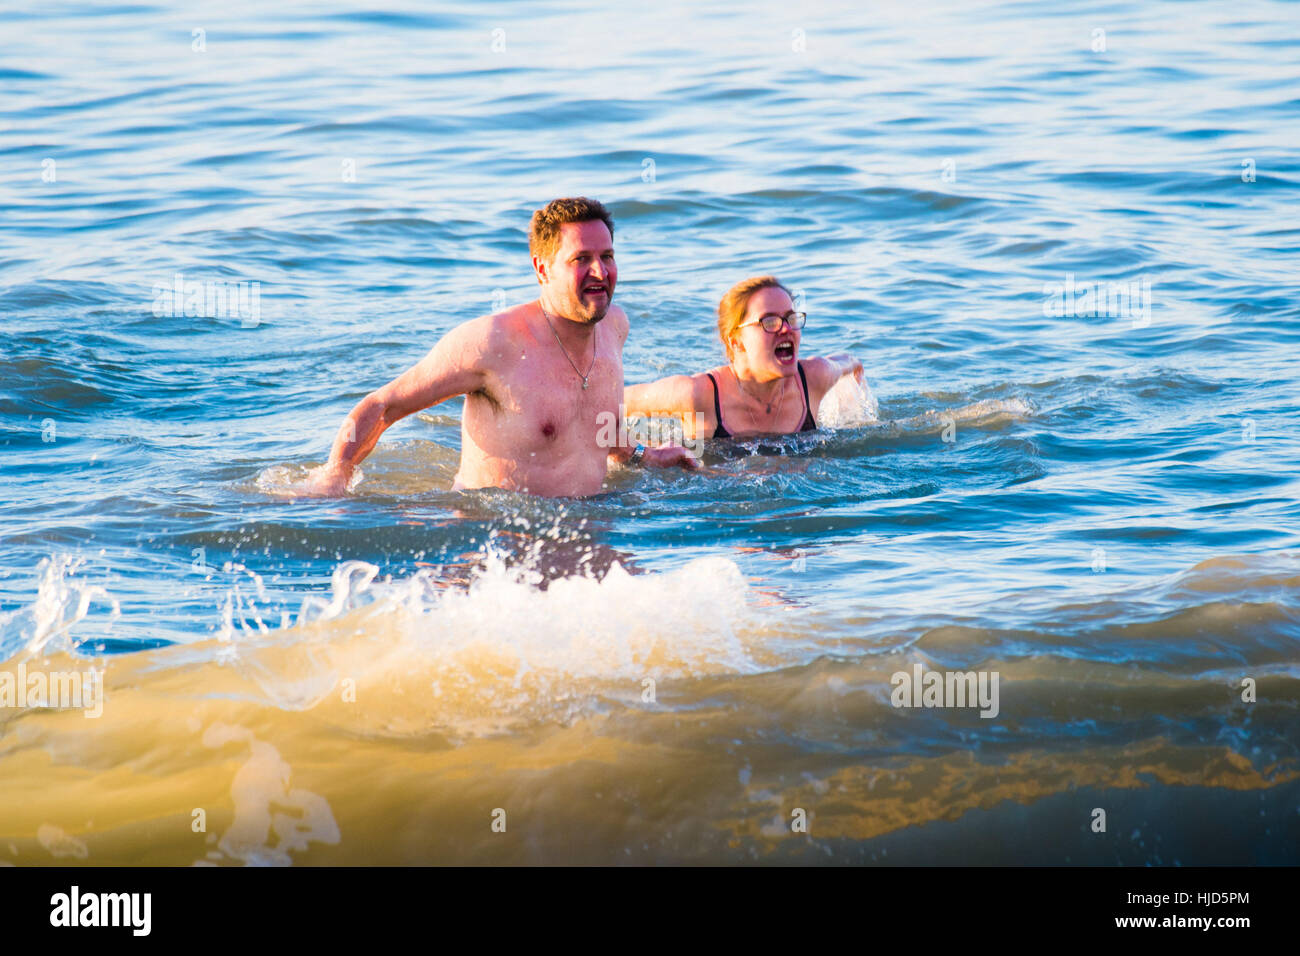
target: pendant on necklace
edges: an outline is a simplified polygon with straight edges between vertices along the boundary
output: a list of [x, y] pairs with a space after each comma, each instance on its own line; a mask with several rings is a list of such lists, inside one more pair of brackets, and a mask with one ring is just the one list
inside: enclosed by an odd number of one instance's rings
[[587, 391], [588, 387], [588, 380], [584, 377], [582, 380], [582, 389]]

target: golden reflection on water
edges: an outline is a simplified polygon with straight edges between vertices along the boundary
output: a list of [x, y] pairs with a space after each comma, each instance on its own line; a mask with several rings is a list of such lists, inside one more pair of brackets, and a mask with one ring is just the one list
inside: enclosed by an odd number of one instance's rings
[[[439, 696], [429, 693], [432, 670], [406, 647], [374, 639], [375, 611], [349, 616], [350, 640], [316, 643], [240, 648], [238, 666], [204, 660], [202, 647], [173, 648], [111, 661], [102, 717], [55, 709], [0, 711], [0, 858], [16, 864], [238, 864], [734, 862], [760, 860], [811, 844], [826, 849], [1003, 807], [1078, 792], [1077, 827], [1085, 826], [1090, 792], [1172, 787], [1262, 792], [1297, 779], [1294, 766], [1259, 766], [1223, 745], [1181, 746], [1158, 734], [1121, 746], [1094, 746], [1077, 740], [1045, 745], [1027, 738], [973, 752], [926, 745], [928, 720], [962, 722], [974, 733], [981, 728], [973, 714], [899, 713], [886, 704], [887, 669], [827, 661], [759, 674], [680, 674], [660, 681], [652, 703], [628, 680], [522, 678], [507, 660], [471, 654], [456, 681], [444, 681]], [[1040, 710], [1053, 684], [1021, 675], [1022, 707], [1036, 694]], [[790, 832], [794, 810], [807, 814], [809, 833]], [[1110, 685], [1096, 706], [1109, 707], [1109, 694], [1134, 693], [1131, 686]], [[41, 662], [50, 670], [86, 665], [68, 657]], [[279, 707], [270, 703], [268, 674], [277, 675]], [[345, 672], [358, 675], [354, 690], [341, 683]], [[899, 750], [911, 735], [918, 753]], [[504, 810], [505, 833], [491, 829]], [[1015, 692], [1015, 668], [1008, 668], [1008, 689]]]

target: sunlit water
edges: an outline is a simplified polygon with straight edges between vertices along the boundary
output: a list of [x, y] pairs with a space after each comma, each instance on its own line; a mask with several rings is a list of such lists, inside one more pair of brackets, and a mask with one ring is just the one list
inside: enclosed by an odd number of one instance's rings
[[[56, 4], [0, 13], [0, 316], [0, 655], [5, 673], [105, 668], [103, 711], [0, 707], [0, 861], [170, 864], [507, 862], [1300, 863], [1298, 411], [1299, 20], [1288, 3], [997, 6], [658, 5], [600, 11], [567, 4], [426, 6], [234, 3], [215, 10]], [[618, 471], [601, 498], [556, 503], [503, 492], [450, 493], [459, 447], [459, 401], [429, 410], [390, 430], [345, 500], [290, 500], [282, 492], [324, 455], [344, 413], [462, 320], [534, 296], [524, 234], [532, 208], [566, 193], [599, 196], [614, 211], [630, 383], [719, 362], [713, 315], [720, 293], [743, 276], [772, 271], [797, 289], [810, 316], [804, 354], [849, 350], [864, 359], [869, 392], [832, 394], [816, 434], [708, 449], [703, 474]], [[890, 676], [914, 667], [999, 673], [1000, 713], [892, 707]], [[260, 282], [257, 315], [171, 315], [158, 298], [180, 272], [188, 281]], [[1149, 313], [1061, 316], [1045, 305], [1045, 284], [1146, 282]]]

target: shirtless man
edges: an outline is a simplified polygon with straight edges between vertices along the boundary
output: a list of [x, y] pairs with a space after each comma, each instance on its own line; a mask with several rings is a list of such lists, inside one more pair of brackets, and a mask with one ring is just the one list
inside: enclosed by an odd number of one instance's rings
[[466, 395], [462, 420], [462, 454], [453, 490], [498, 487], [543, 496], [585, 496], [601, 492], [611, 462], [697, 468], [699, 463], [683, 447], [608, 447], [599, 440], [611, 430], [599, 426], [618, 414], [623, 394], [622, 349], [630, 328], [626, 313], [612, 302], [617, 275], [613, 249], [613, 220], [600, 202], [584, 198], [555, 199], [532, 215], [529, 240], [532, 262], [541, 290], [538, 300], [466, 322], [450, 330], [419, 363], [360, 401], [341, 426], [327, 462], [309, 474], [304, 489], [308, 494], [336, 495], [344, 493], [356, 466], [372, 450], [385, 430], [402, 418], [458, 395]]

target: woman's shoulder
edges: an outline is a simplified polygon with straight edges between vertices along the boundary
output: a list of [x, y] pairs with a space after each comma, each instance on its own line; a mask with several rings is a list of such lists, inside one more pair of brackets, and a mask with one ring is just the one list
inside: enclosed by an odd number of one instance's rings
[[684, 374], [677, 377], [677, 388], [683, 397], [689, 394], [691, 403], [697, 411], [712, 412], [716, 396], [720, 398], [727, 366], [718, 366], [691, 374]]
[[799, 359], [799, 365], [804, 372], [810, 391], [823, 392], [827, 391], [835, 385], [839, 375], [838, 367], [832, 360], [824, 356], [813, 356]]
[[692, 378], [703, 383], [708, 384], [710, 376], [715, 381], [721, 381], [723, 376], [729, 372], [729, 367], [725, 365], [719, 365], [695, 374]]
[[715, 383], [720, 383], [727, 370], [727, 366], [719, 366], [694, 373], [685, 373], [665, 378], [660, 381], [664, 383], [671, 383], [680, 388], [688, 388], [697, 393], [703, 390], [711, 395]]
[[692, 379], [698, 401], [705, 402], [711, 406], [715, 395], [722, 397], [726, 384], [731, 377], [729, 365], [719, 365], [695, 374]]
[[717, 366], [693, 374], [688, 376], [697, 405], [708, 405], [711, 409], [715, 392], [719, 392], [728, 366]]

